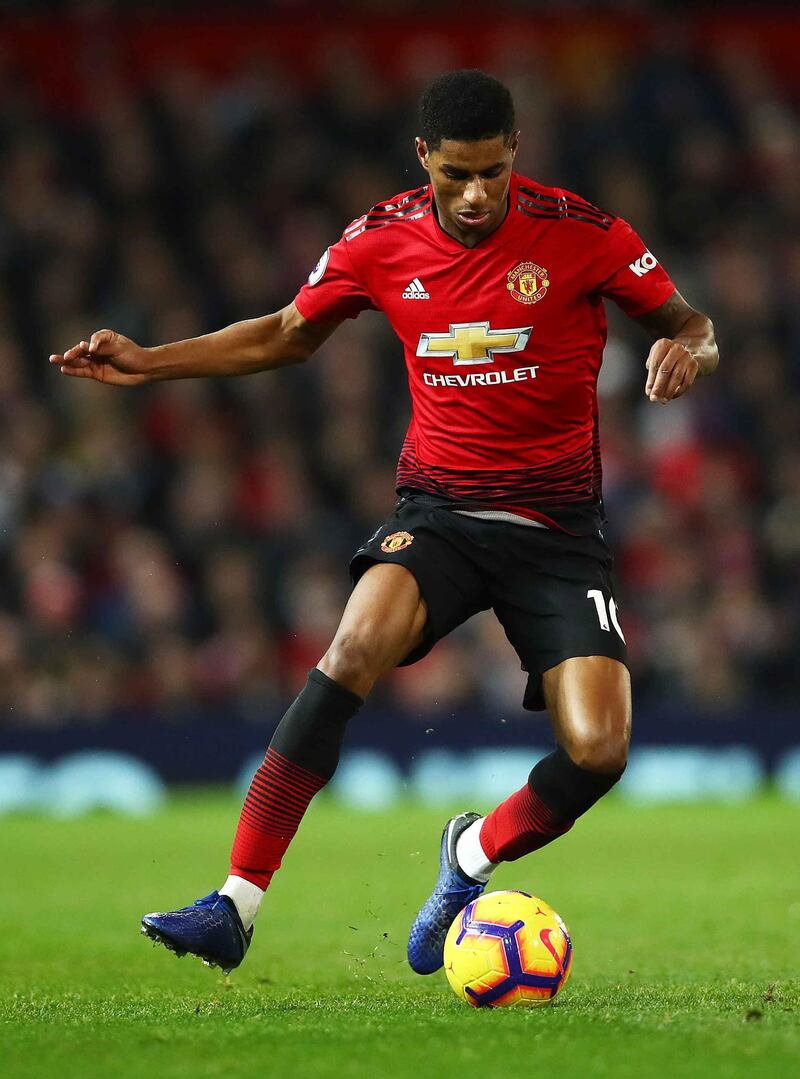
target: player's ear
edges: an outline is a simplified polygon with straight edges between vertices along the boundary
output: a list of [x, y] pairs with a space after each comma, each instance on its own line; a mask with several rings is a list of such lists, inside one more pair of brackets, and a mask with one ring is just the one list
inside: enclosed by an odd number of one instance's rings
[[417, 155], [421, 165], [426, 171], [430, 171], [428, 149], [425, 140], [418, 136], [415, 139], [415, 146]]
[[508, 146], [512, 156], [512, 162], [515, 157], [518, 149], [520, 132], [517, 130], [512, 132], [509, 138]]

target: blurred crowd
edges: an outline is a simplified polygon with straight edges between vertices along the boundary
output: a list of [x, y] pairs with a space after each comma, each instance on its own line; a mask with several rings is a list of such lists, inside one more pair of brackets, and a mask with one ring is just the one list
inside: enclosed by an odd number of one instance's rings
[[[46, 358], [107, 325], [146, 345], [193, 336], [286, 305], [328, 244], [373, 203], [422, 181], [413, 155], [414, 103], [423, 79], [436, 70], [434, 50], [399, 80], [386, 80], [371, 55], [335, 41], [315, 81], [257, 62], [221, 81], [183, 64], [135, 87], [100, 63], [89, 103], [79, 114], [40, 96], [10, 66], [0, 85], [0, 695], [0, 722], [49, 726], [134, 719], [181, 722], [202, 714], [255, 723], [280, 712], [328, 645], [349, 592], [348, 558], [392, 508], [395, 461], [409, 416], [401, 349], [381, 315], [370, 313], [344, 325], [306, 366], [240, 380], [172, 382], [126, 391], [63, 378]], [[637, 705], [696, 709], [722, 720], [728, 711], [788, 698], [800, 688], [800, 125], [793, 87], [779, 84], [757, 53], [741, 47], [698, 57], [667, 31], [636, 57], [594, 43], [552, 56], [508, 47], [485, 61], [514, 90], [522, 136], [519, 171], [565, 187], [630, 220], [691, 302], [715, 320], [722, 358], [719, 373], [667, 408], [647, 403], [643, 394], [646, 337], [613, 309], [600, 397], [609, 539], [616, 551], [621, 615], [629, 642]], [[451, 636], [417, 667], [397, 672], [375, 694], [417, 721], [476, 702], [490, 711], [518, 712], [525, 675], [494, 619], [487, 613]]]

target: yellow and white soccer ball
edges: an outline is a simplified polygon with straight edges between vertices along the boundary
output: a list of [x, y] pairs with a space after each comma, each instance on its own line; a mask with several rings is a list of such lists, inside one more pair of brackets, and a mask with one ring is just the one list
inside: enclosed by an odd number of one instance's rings
[[544, 901], [520, 891], [499, 891], [485, 894], [472, 902], [456, 917], [448, 932], [444, 948], [444, 968], [450, 985], [457, 994], [475, 1007], [532, 1007], [551, 1001], [568, 980], [572, 961], [572, 943], [566, 927], [559, 915]]

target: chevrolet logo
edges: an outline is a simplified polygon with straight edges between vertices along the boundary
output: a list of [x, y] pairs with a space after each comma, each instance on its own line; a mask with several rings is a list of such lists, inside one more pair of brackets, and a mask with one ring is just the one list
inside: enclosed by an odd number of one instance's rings
[[452, 358], [454, 365], [474, 365], [494, 362], [495, 354], [520, 352], [526, 348], [533, 327], [506, 329], [490, 329], [489, 321], [472, 323], [450, 324], [448, 332], [430, 332], [421, 334], [416, 352], [417, 356], [446, 356]]

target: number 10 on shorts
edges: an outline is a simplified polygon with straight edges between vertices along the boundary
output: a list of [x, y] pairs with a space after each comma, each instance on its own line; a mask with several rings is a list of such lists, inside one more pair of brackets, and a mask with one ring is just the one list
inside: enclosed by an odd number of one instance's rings
[[593, 600], [600, 625], [603, 630], [609, 632], [612, 625], [624, 644], [625, 640], [618, 618], [617, 607], [614, 598], [610, 597], [607, 607], [605, 597], [600, 589], [589, 589], [587, 593], [587, 599]]

